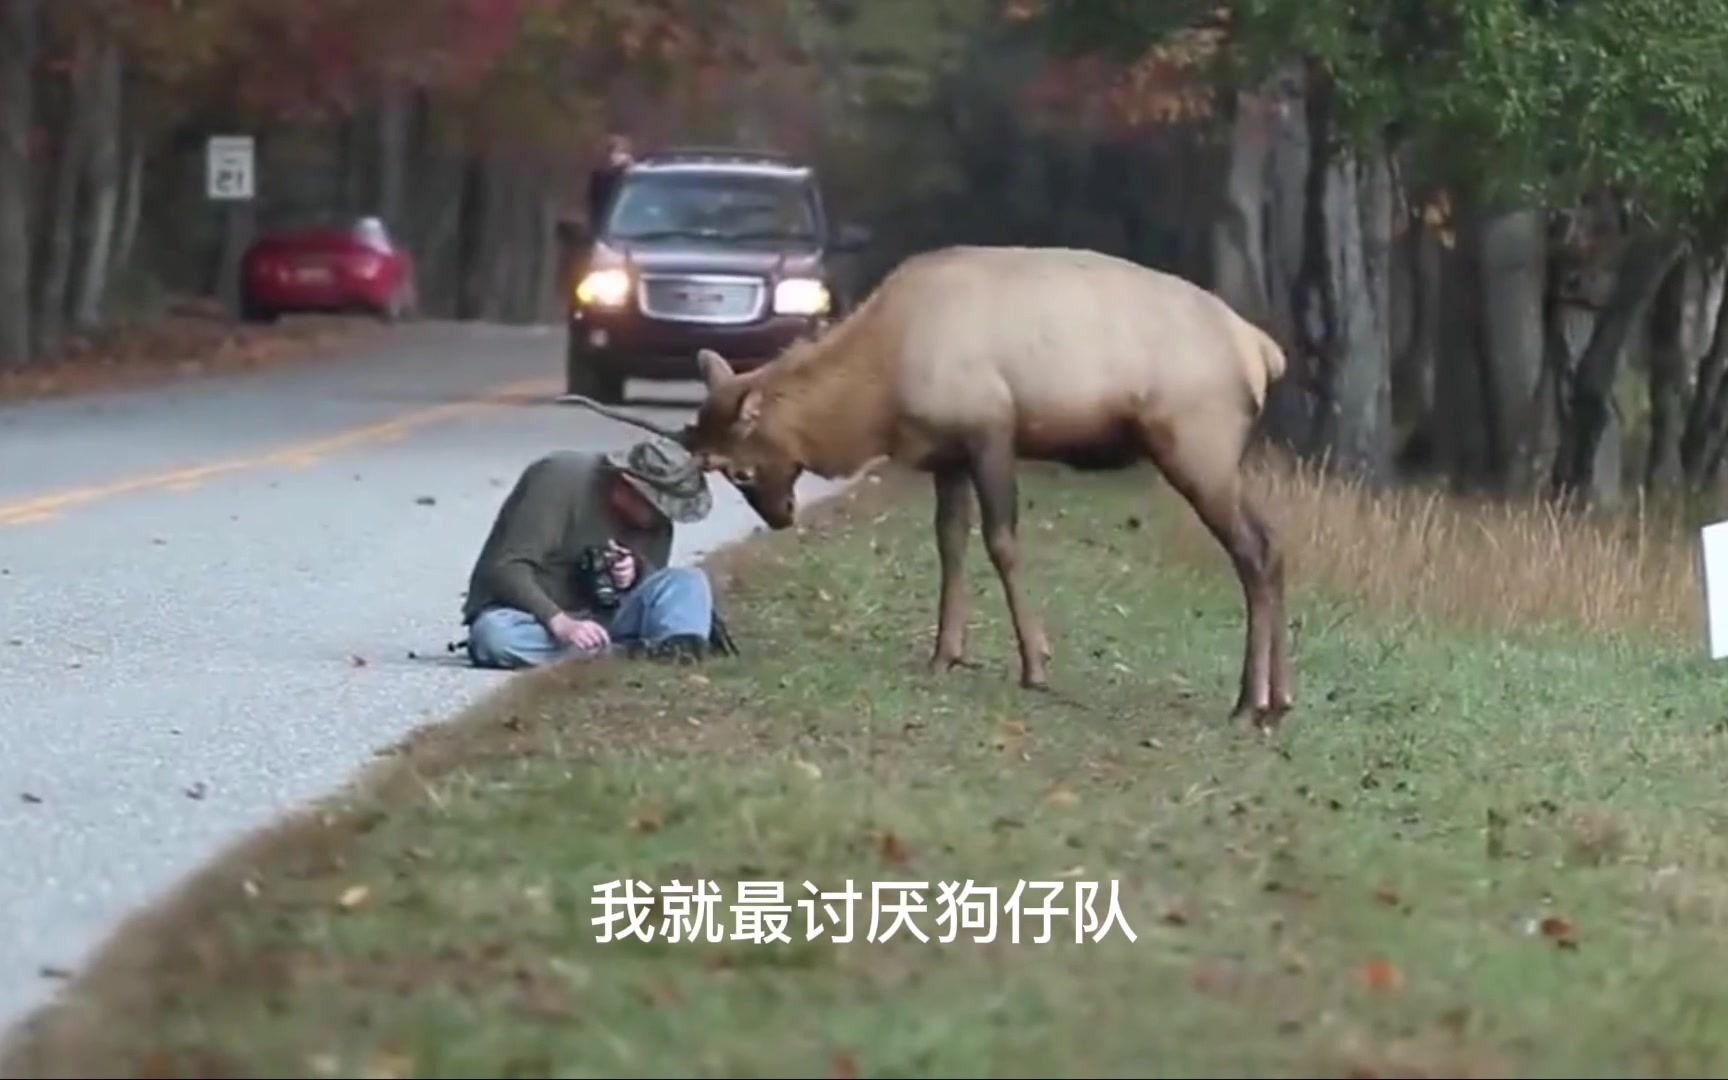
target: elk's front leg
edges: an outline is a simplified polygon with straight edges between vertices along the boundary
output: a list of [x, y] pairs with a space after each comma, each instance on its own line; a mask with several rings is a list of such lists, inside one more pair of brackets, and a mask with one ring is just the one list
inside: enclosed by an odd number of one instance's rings
[[961, 469], [945, 468], [934, 473], [935, 503], [934, 526], [940, 562], [941, 580], [937, 638], [930, 662], [932, 672], [946, 672], [957, 666], [974, 667], [965, 657], [969, 613], [963, 566], [971, 525], [971, 508], [966, 473]]
[[1004, 595], [1015, 630], [1021, 656], [1022, 686], [1031, 689], [1046, 689], [1048, 684], [1046, 668], [1051, 651], [1040, 620], [1032, 613], [1020, 572], [1020, 549], [1018, 537], [1018, 504], [1014, 454], [1010, 444], [996, 443], [973, 459], [972, 476], [979, 500], [984, 543], [1001, 582]]

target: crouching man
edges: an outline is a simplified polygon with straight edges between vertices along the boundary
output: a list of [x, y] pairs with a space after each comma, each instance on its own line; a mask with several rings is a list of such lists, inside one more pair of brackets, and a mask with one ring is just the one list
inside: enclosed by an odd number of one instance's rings
[[709, 580], [699, 568], [669, 566], [675, 525], [702, 520], [713, 503], [702, 471], [682, 449], [665, 440], [650, 440], [621, 453], [558, 451], [529, 464], [503, 503], [473, 569], [463, 613], [470, 659], [479, 667], [505, 669], [528, 668], [571, 657], [599, 656], [617, 649], [629, 655], [683, 661], [702, 659], [715, 632], [715, 615]]

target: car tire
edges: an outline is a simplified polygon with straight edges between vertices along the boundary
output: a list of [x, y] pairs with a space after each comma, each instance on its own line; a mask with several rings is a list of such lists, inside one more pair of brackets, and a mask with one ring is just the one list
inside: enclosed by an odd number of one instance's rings
[[607, 369], [601, 362], [597, 354], [572, 341], [567, 348], [566, 369], [566, 387], [568, 393], [583, 396], [604, 404], [623, 404], [625, 400], [625, 381], [622, 376]]
[[410, 282], [405, 282], [394, 291], [386, 304], [378, 313], [383, 321], [393, 324], [412, 320], [418, 314], [418, 298], [416, 286]]

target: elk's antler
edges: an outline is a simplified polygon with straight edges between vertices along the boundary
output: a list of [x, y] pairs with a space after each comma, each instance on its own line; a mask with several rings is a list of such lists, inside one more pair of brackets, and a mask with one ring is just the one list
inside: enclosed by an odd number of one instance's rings
[[661, 426], [651, 421], [608, 407], [578, 394], [566, 394], [557, 399], [561, 403], [578, 404], [609, 418], [637, 427], [682, 445], [685, 432]]

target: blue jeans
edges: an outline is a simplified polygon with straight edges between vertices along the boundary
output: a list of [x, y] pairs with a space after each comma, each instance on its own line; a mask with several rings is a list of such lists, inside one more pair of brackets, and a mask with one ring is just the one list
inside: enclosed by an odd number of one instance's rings
[[[709, 581], [701, 570], [690, 567], [666, 567], [650, 575], [628, 593], [611, 620], [609, 632], [614, 647], [638, 641], [652, 645], [674, 635], [694, 635], [706, 641], [712, 628], [712, 596]], [[509, 669], [533, 667], [575, 656], [598, 656], [606, 650], [585, 650], [558, 641], [532, 614], [512, 608], [492, 607], [480, 613], [469, 628], [468, 648], [471, 660], [479, 667]]]

